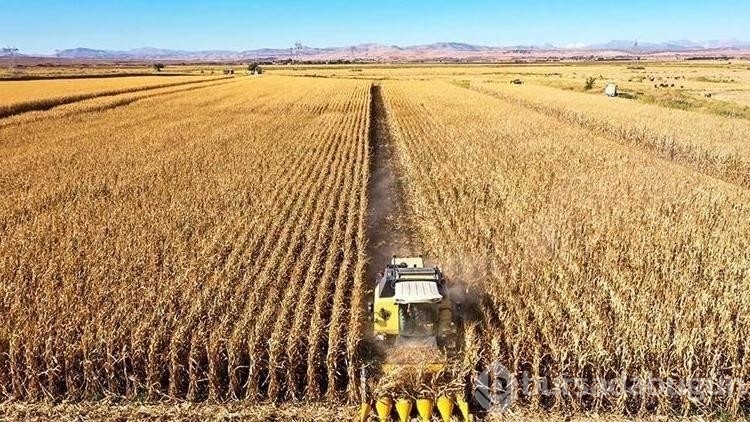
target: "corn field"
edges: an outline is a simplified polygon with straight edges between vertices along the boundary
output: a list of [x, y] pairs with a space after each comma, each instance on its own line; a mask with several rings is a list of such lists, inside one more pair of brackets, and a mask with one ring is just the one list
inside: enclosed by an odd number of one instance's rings
[[[531, 379], [651, 377], [706, 377], [727, 375], [747, 379], [748, 321], [743, 317], [750, 309], [750, 297], [743, 292], [750, 286], [750, 196], [744, 187], [715, 179], [639, 149], [629, 147], [545, 113], [523, 107], [511, 99], [499, 99], [445, 83], [413, 82], [388, 82], [384, 89], [409, 194], [410, 216], [428, 255], [440, 257], [453, 274], [481, 292], [482, 331], [466, 343], [476, 362], [500, 362], [516, 374], [528, 373]], [[534, 409], [670, 414], [714, 407], [737, 414], [746, 399], [737, 389], [720, 399], [697, 400], [693, 397], [631, 396], [562, 395], [543, 396], [533, 387], [528, 394], [516, 390], [518, 402]]]
[[368, 108], [369, 83], [325, 82], [314, 84], [269, 78], [259, 82], [244, 81], [136, 101], [126, 106], [97, 111], [68, 112], [23, 123], [23, 132], [10, 120], [0, 131], [2, 153], [2, 192], [0, 258], [0, 313], [0, 396], [15, 400], [127, 398], [209, 400], [260, 397], [335, 397], [346, 392], [347, 360], [357, 347], [358, 335], [347, 330], [358, 318], [362, 291], [361, 268], [364, 263], [363, 213], [366, 207]]
[[[380, 206], [370, 195], [370, 175], [378, 164], [372, 155], [372, 79], [265, 75], [258, 78], [132, 78], [37, 91], [19, 86], [17, 92], [0, 91], [0, 379], [0, 414], [19, 415], [19, 403], [124, 401], [130, 403], [248, 403], [276, 416], [303, 411], [278, 409], [274, 404], [301, 403], [320, 418], [342, 417], [324, 408], [359, 404], [359, 368], [367, 363], [366, 267], [385, 265], [368, 257], [368, 215]], [[390, 135], [410, 239], [454, 281], [469, 286], [477, 318], [466, 325], [461, 353], [449, 376], [419, 373], [400, 380], [381, 379], [374, 388], [410, 395], [462, 390], [455, 382], [498, 362], [510, 369], [514, 408], [533, 414], [599, 412], [615, 415], [745, 415], [749, 398], [737, 388], [719, 396], [707, 394], [600, 395], [582, 391], [580, 385], [543, 394], [540, 380], [658, 378], [750, 379], [750, 294], [750, 151], [747, 144], [750, 128], [745, 121], [597, 97], [528, 84], [521, 87], [478, 79], [463, 87], [442, 76], [429, 81], [385, 80], [378, 82]], [[34, 413], [51, 416], [57, 412], [35, 404]], [[532, 389], [525, 389], [520, 380], [529, 375]]]

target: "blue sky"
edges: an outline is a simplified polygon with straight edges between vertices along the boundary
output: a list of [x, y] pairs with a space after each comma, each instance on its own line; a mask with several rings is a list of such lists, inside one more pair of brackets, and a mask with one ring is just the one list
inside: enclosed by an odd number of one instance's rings
[[55, 50], [76, 47], [127, 49], [148, 46], [189, 50], [218, 49], [243, 50], [264, 47], [289, 47], [298, 40], [311, 47], [338, 46], [368, 42], [405, 45], [450, 41], [489, 45], [538, 44], [549, 42], [558, 45], [601, 42], [617, 39], [652, 41], [679, 39], [703, 40], [736, 38], [750, 40], [750, 0], [679, 1], [673, 0], [634, 0], [611, 2], [604, 0], [574, 0], [566, 1], [534, 0], [524, 1], [438, 0], [419, 2], [404, 0], [349, 1], [345, 0], [313, 1], [230, 1], [156, 0], [40, 1], [2, 0], [0, 14], [0, 46], [15, 46], [28, 53], [51, 53]]

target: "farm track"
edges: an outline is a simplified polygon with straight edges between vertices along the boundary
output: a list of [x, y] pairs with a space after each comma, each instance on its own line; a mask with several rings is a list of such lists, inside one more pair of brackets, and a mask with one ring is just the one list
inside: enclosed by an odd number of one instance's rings
[[[393, 256], [414, 256], [422, 252], [416, 248], [416, 238], [410, 222], [410, 214], [406, 208], [405, 195], [401, 185], [400, 158], [397, 154], [391, 124], [383, 95], [383, 89], [380, 83], [373, 83], [370, 90], [370, 101], [369, 148], [372, 158], [369, 164], [368, 203], [366, 231], [367, 235], [367, 262], [365, 268], [365, 279], [369, 290], [373, 288], [376, 278]], [[379, 360], [377, 345], [368, 343], [372, 340], [372, 323], [360, 328], [366, 343], [360, 353], [366, 360]]]
[[368, 242], [368, 269], [366, 273], [368, 281], [374, 280], [377, 274], [390, 260], [393, 255], [410, 256], [420, 252], [415, 249], [414, 241], [410, 236], [410, 225], [408, 221], [408, 214], [404, 206], [404, 197], [398, 172], [400, 159], [397, 155], [380, 84], [373, 84], [371, 88], [370, 125], [370, 149], [373, 155], [370, 165], [369, 206], [367, 224]]
[[[423, 256], [420, 222], [416, 221], [412, 200], [419, 197], [419, 193], [412, 192], [408, 195], [403, 181], [412, 170], [404, 168], [409, 162], [404, 150], [409, 145], [403, 145], [400, 135], [399, 117], [392, 115], [393, 109], [388, 106], [387, 90], [379, 81], [371, 86], [370, 147], [373, 157], [370, 167], [369, 204], [367, 227], [368, 238], [366, 279], [371, 291], [375, 279], [394, 256]], [[465, 359], [475, 359], [473, 344], [466, 348], [467, 353], [459, 353], [449, 358], [450, 369], [445, 373], [423, 373], [406, 368], [387, 373], [379, 373], [381, 366], [392, 354], [407, 353], [424, 353], [423, 351], [389, 350], [372, 337], [372, 323], [368, 322], [367, 326], [359, 328], [365, 339], [362, 346], [360, 363], [368, 366], [371, 394], [376, 397], [380, 394], [396, 394], [404, 397], [417, 395], [422, 388], [430, 388], [448, 395], [463, 391], [468, 377], [464, 378], [475, 365], [473, 361], [467, 365]], [[464, 291], [459, 287], [460, 280], [452, 279], [451, 268], [443, 268], [448, 274], [448, 286], [455, 298]], [[442, 360], [444, 356], [439, 351], [436, 355], [431, 352], [422, 356], [426, 363], [430, 359]], [[471, 341], [475, 339], [478, 326], [470, 324], [467, 340]], [[429, 265], [442, 257], [428, 253], [425, 259]], [[429, 160], [419, 166], [432, 165]], [[353, 365], [350, 370], [359, 369]], [[415, 185], [407, 185], [412, 190]]]
[[[705, 146], [682, 140], [671, 133], [665, 134], [664, 130], [656, 127], [641, 126], [635, 123], [623, 123], [617, 120], [612, 120], [612, 113], [605, 117], [573, 107], [566, 107], [556, 103], [523, 98], [518, 94], [502, 92], [496, 89], [488, 88], [489, 84], [462, 87], [494, 97], [500, 100], [519, 105], [536, 112], [555, 117], [562, 122], [576, 126], [586, 130], [593, 136], [603, 136], [610, 140], [626, 146], [633, 146], [642, 150], [654, 153], [661, 158], [681, 165], [704, 174], [750, 190], [750, 157], [742, 154], [715, 150], [710, 146]], [[647, 106], [658, 112], [657, 106]], [[637, 107], [644, 107], [644, 105], [632, 104]], [[736, 142], [736, 139], [728, 139], [729, 142]], [[679, 113], [678, 111], [666, 110], [672, 113]], [[718, 119], [711, 116], [707, 118]], [[626, 103], [623, 107], [630, 105]]]
[[[60, 106], [96, 98], [115, 96], [124, 94], [156, 90], [163, 88], [205, 83], [207, 80], [198, 80], [194, 81], [186, 81], [147, 86], [116, 90], [108, 90], [97, 92], [45, 99], [18, 103], [0, 106], [0, 119], [34, 111], [46, 111]], [[211, 79], [210, 81], [222, 80], [231, 78], [220, 77]]]

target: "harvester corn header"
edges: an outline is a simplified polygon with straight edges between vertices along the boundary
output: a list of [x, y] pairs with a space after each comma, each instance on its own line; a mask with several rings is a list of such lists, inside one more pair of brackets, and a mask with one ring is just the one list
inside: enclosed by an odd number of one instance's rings
[[[462, 328], [462, 304], [453, 297], [440, 268], [426, 266], [422, 257], [395, 257], [376, 278], [372, 299], [368, 304], [368, 318], [372, 324], [372, 342], [382, 358], [380, 367], [382, 378], [402, 371], [411, 371], [439, 376], [447, 371], [450, 362], [460, 351]], [[443, 421], [449, 421], [454, 414], [470, 421], [469, 407], [462, 379], [459, 394], [433, 394], [429, 397], [394, 397], [394, 392], [367, 391], [368, 368], [364, 366], [361, 370], [361, 385], [363, 402], [360, 411], [360, 421], [368, 420], [374, 410], [379, 420], [388, 421], [394, 413], [399, 421], [410, 421], [414, 414], [424, 421], [431, 420], [436, 408]]]

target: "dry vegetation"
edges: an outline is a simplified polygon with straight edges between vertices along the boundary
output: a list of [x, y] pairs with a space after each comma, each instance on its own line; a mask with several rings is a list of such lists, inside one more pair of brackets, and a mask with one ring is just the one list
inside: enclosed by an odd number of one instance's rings
[[292, 422], [348, 421], [356, 417], [356, 408], [352, 406], [338, 406], [334, 407], [324, 404], [286, 405], [263, 404], [255, 405], [242, 402], [232, 402], [225, 404], [187, 403], [143, 404], [137, 405], [105, 402], [88, 402], [59, 404], [53, 405], [46, 403], [0, 403], [0, 420], [36, 422], [59, 421], [67, 422], [96, 421], [118, 422], [135, 420], [160, 422], [171, 421], [225, 421], [266, 422], [278, 420]]
[[57, 106], [94, 98], [182, 85], [194, 84], [219, 79], [196, 76], [144, 76], [138, 77], [87, 79], [36, 80], [28, 81], [2, 81], [0, 93], [0, 118], [35, 110], [46, 110]]
[[[643, 61], [638, 62], [604, 63], [571, 62], [531, 64], [484, 64], [462, 65], [449, 64], [425, 66], [419, 65], [293, 66], [266, 67], [269, 73], [297, 76], [311, 76], [333, 78], [353, 78], [371, 80], [429, 80], [442, 79], [464, 84], [479, 82], [499, 82], [505, 84], [514, 79], [520, 79], [526, 84], [549, 86], [560, 90], [600, 94], [605, 85], [610, 82], [618, 84], [621, 92], [638, 102], [703, 113], [739, 117], [750, 120], [750, 67], [748, 61], [734, 60], [733, 61], [665, 62]], [[593, 89], [587, 90], [585, 81], [593, 77]]]
[[551, 88], [529, 85], [520, 87], [516, 85], [493, 83], [478, 83], [471, 86], [475, 89], [498, 96], [508, 101], [516, 101], [533, 110], [557, 117], [564, 122], [581, 126], [596, 134], [606, 135], [610, 140], [652, 151], [666, 159], [672, 160], [713, 176], [750, 188], [750, 145], [747, 141], [750, 136], [750, 121], [742, 119], [730, 119], [708, 114], [697, 113], [645, 104], [635, 103], [626, 99], [597, 96], [561, 91]]
[[[750, 312], [750, 300], [744, 292], [750, 285], [750, 232], [750, 194], [739, 185], [722, 182], [524, 107], [444, 83], [393, 82], [384, 85], [406, 184], [410, 186], [407, 202], [427, 255], [439, 257], [453, 274], [486, 293], [481, 308], [484, 323], [474, 361], [503, 363], [515, 372], [527, 371], [537, 377], [563, 377], [678, 376], [682, 377], [728, 375], [747, 379], [748, 322], [740, 316]], [[532, 409], [618, 411], [668, 413], [706, 408], [738, 413], [743, 399], [736, 390], [728, 398], [699, 401], [684, 396], [676, 400], [658, 396], [641, 401], [638, 397], [544, 397], [534, 394], [518, 398]]]
[[[351, 417], [355, 408], [326, 409], [327, 404], [358, 403], [358, 370], [363, 358], [366, 245], [367, 186], [373, 163], [368, 146], [372, 80], [379, 79], [397, 159], [395, 165], [405, 196], [406, 220], [424, 254], [439, 263], [450, 279], [470, 284], [476, 296], [480, 319], [467, 327], [463, 354], [443, 374], [405, 373], [373, 382], [374, 389], [414, 397], [461, 391], [454, 381], [494, 361], [537, 377], [734, 377], [749, 380], [750, 289], [750, 127], [747, 120], [562, 90], [562, 83], [578, 83], [593, 67], [388, 67], [275, 69], [271, 73], [322, 73], [327, 79], [265, 75], [259, 78], [136, 77], [87, 81], [40, 81], [36, 94], [26, 82], [0, 82], [0, 111], [14, 109], [0, 120], [0, 398], [0, 418], [202, 418], [219, 413], [228, 417], [315, 420]], [[578, 396], [526, 394], [516, 387], [516, 402], [508, 418], [526, 419], [541, 412], [658, 415], [745, 415], [749, 399], [735, 390], [722, 397]], [[670, 67], [641, 69], [607, 65], [596, 71], [620, 77], [676, 71]], [[701, 90], [699, 75], [724, 73], [698, 66], [686, 89]], [[68, 405], [27, 404], [36, 400], [74, 402]], [[526, 71], [524, 86], [506, 83]], [[303, 400], [303, 407], [273, 406]], [[139, 408], [141, 402], [163, 404]]]
[[331, 81], [314, 84], [270, 78], [219, 85], [186, 94], [180, 92], [108, 110], [53, 115], [20, 125], [8, 124], [0, 130], [2, 205], [0, 209], [0, 311], [4, 322], [0, 327], [0, 395], [7, 399], [97, 399], [101, 398], [219, 400], [248, 397], [334, 397], [347, 389], [345, 362], [356, 349], [360, 330], [350, 330], [362, 300], [361, 269], [364, 261], [362, 219], [366, 204], [368, 97], [368, 83]]

